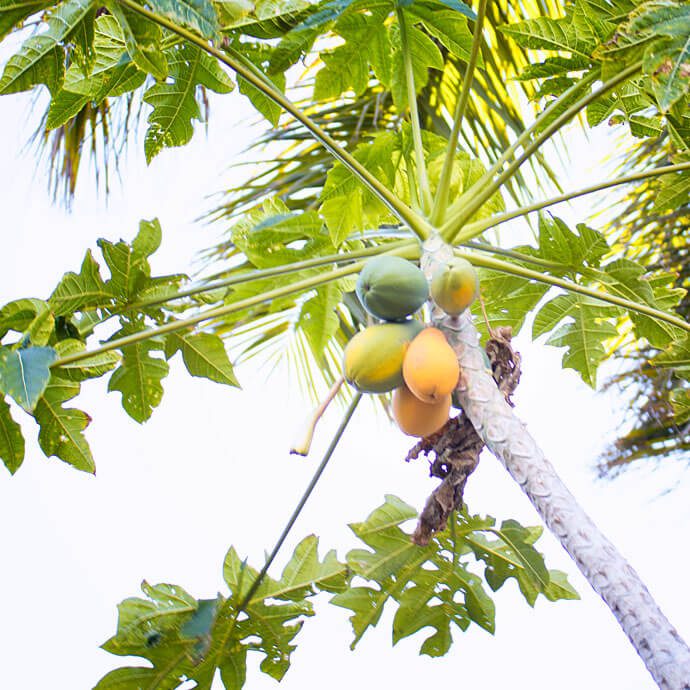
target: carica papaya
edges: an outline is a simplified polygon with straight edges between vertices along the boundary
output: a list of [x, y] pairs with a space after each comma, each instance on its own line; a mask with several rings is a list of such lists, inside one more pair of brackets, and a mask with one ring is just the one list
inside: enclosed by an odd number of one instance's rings
[[369, 260], [360, 273], [356, 286], [356, 292], [364, 308], [375, 317], [388, 321], [402, 321], [419, 309], [429, 296], [428, 282], [420, 269], [413, 263], [397, 256], [380, 256]]
[[436, 304], [449, 315], [456, 316], [463, 312], [475, 299], [479, 292], [479, 280], [476, 270], [467, 260], [460, 258], [455, 258], [444, 267], [440, 269], [433, 275], [431, 283], [431, 296]]
[[403, 363], [403, 376], [406, 384], [413, 394], [425, 403], [434, 403], [450, 395], [456, 386], [459, 378], [460, 370], [456, 354], [448, 343], [443, 333], [437, 328], [429, 327], [420, 332], [408, 346]]
[[356, 334], [345, 347], [343, 364], [344, 376], [359, 392], [382, 393], [390, 391], [402, 384], [403, 380], [402, 368], [404, 356], [410, 342], [424, 327], [420, 322], [413, 320], [400, 323], [389, 323], [372, 325]]
[[407, 435], [425, 437], [439, 430], [448, 420], [451, 402], [451, 395], [440, 398], [437, 402], [429, 404], [421, 401], [404, 384], [393, 392], [392, 409], [393, 416], [400, 430]]

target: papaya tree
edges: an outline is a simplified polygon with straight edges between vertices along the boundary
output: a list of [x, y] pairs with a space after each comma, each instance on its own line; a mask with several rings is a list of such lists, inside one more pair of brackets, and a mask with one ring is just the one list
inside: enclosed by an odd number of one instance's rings
[[[25, 39], [0, 76], [0, 95], [46, 87], [51, 99], [44, 126], [62, 133], [58, 145], [80, 153], [85, 130], [104, 137], [111, 107], [148, 114], [143, 148], [149, 162], [164, 148], [188, 143], [211, 93], [234, 99], [235, 89], [249, 99], [271, 129], [262, 141], [275, 143], [252, 181], [231, 193], [216, 216], [230, 224], [227, 241], [207, 255], [219, 268], [208, 280], [192, 281], [183, 274], [153, 276], [149, 260], [160, 244], [163, 230], [157, 220], [143, 220], [132, 242], [99, 239], [97, 253], [88, 250], [78, 271], [67, 272], [47, 299], [17, 299], [0, 309], [0, 456], [12, 474], [22, 466], [25, 440], [14, 416], [20, 408], [37, 422], [42, 452], [89, 473], [96, 467], [85, 433], [91, 417], [70, 403], [87, 380], [109, 375], [108, 390], [120, 392], [125, 413], [142, 423], [161, 401], [169, 361], [179, 353], [188, 373], [231, 386], [238, 384], [228, 350], [238, 359], [294, 339], [304, 364], [331, 388], [297, 451], [305, 454], [322, 410], [341, 392], [348, 409], [294, 514], [261, 569], [254, 569], [231, 547], [223, 565], [228, 594], [199, 600], [174, 584], [143, 585], [145, 596], [121, 603], [117, 633], [103, 646], [113, 654], [142, 657], [150, 665], [121, 667], [105, 676], [96, 688], [210, 687], [218, 675], [226, 689], [245, 685], [247, 652], [262, 653], [261, 670], [280, 680], [288, 669], [294, 640], [317, 592], [333, 593], [333, 604], [350, 610], [356, 641], [377, 622], [386, 603], [395, 608], [395, 639], [433, 628], [420, 651], [441, 657], [452, 645], [451, 624], [463, 631], [472, 623], [493, 631], [495, 607], [489, 594], [514, 577], [527, 601], [576, 598], [564, 574], [548, 569], [534, 544], [541, 530], [470, 513], [462, 494], [484, 446], [500, 460], [619, 622], [660, 688], [690, 688], [690, 651], [632, 569], [576, 502], [514, 412], [510, 398], [519, 382], [520, 360], [510, 336], [531, 322], [532, 334], [566, 350], [562, 362], [595, 387], [598, 367], [610, 354], [648, 347], [654, 366], [673, 372], [672, 414], [687, 420], [687, 371], [690, 325], [676, 310], [684, 295], [675, 274], [622, 250], [605, 232], [581, 223], [574, 229], [544, 210], [564, 201], [643, 181], [652, 187], [660, 209], [689, 204], [690, 8], [672, 0], [587, 0], [530, 7], [504, 0], [480, 0], [474, 9], [460, 0], [338, 0], [241, 3], [206, 0], [66, 0], [60, 3], [0, 1], [0, 38]], [[458, 413], [440, 429], [409, 432], [423, 437], [410, 453], [432, 455], [432, 473], [441, 479], [410, 535], [400, 527], [418, 512], [393, 496], [352, 529], [365, 545], [340, 561], [333, 550], [320, 559], [315, 536], [301, 541], [279, 579], [268, 575], [273, 560], [314, 488], [365, 392], [384, 393], [380, 403], [389, 409], [388, 388], [342, 389], [342, 351], [375, 324], [354, 279], [383, 256], [418, 263], [427, 283], [461, 259], [478, 272], [480, 297], [469, 310], [455, 310], [433, 293], [416, 316], [438, 331], [460, 374], [452, 396]], [[553, 139], [575, 118], [620, 126], [638, 139], [665, 137], [669, 160], [646, 158], [634, 171], [564, 192], [545, 154]], [[532, 219], [535, 242], [516, 246], [490, 231], [515, 218]], [[535, 199], [528, 181], [536, 174], [550, 180], [558, 194]], [[73, 184], [78, 159], [69, 158], [66, 179]]]

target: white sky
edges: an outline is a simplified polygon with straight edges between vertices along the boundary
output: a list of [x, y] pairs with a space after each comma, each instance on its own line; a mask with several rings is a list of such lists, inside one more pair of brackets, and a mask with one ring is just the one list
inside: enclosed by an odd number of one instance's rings
[[[282, 369], [270, 375], [249, 367], [239, 369], [243, 392], [189, 377], [175, 360], [162, 403], [143, 427], [126, 417], [117, 394], [105, 395], [105, 379], [86, 385], [77, 403], [95, 418], [87, 432], [99, 471], [96, 478], [78, 472], [55, 459], [45, 460], [37, 446], [35, 424], [27, 420], [27, 460], [14, 478], [0, 470], [0, 642], [3, 686], [17, 690], [79, 690], [92, 687], [106, 671], [128, 663], [97, 648], [115, 631], [117, 602], [139, 594], [139, 581], [176, 583], [200, 598], [224, 591], [221, 569], [224, 554], [231, 543], [259, 567], [303, 490], [338, 421], [337, 410], [329, 410], [308, 460], [289, 456], [287, 449], [310, 408]], [[353, 653], [347, 611], [318, 600], [318, 616], [306, 622], [283, 686], [286, 690], [327, 687], [331, 690], [393, 686], [404, 690], [450, 683], [460, 687], [500, 688], [507, 684], [537, 690], [595, 688], [642, 690], [656, 687], [604, 604], [589, 588], [559, 544], [546, 534], [539, 543], [551, 568], [566, 569], [583, 600], [551, 604], [540, 598], [534, 610], [526, 606], [513, 580], [495, 595], [498, 629], [494, 638], [474, 625], [465, 635], [458, 631], [449, 655], [436, 661], [417, 655], [421, 634], [391, 647], [391, 610]], [[121, 188], [116, 182], [107, 207], [84, 179], [71, 215], [50, 204], [42, 171], [22, 148], [35, 121], [25, 95], [0, 100], [0, 197], [3, 209], [0, 260], [0, 303], [24, 296], [47, 297], [63, 272], [77, 269], [85, 251], [99, 237], [132, 239], [140, 218], [160, 217], [164, 232], [163, 247], [153, 259], [154, 272], [189, 271], [195, 252], [211, 243], [219, 231], [193, 222], [210, 204], [203, 196], [217, 191], [232, 178], [226, 169], [250, 135], [240, 123], [252, 114], [235, 93], [222, 100], [215, 99], [208, 138], [200, 130], [188, 148], [163, 152], [147, 169], [141, 145], [128, 156]], [[623, 404], [614, 397], [594, 394], [570, 371], [561, 372], [559, 352], [520, 340], [525, 370], [517, 397], [517, 410], [586, 510], [632, 563], [681, 634], [690, 640], [690, 603], [687, 596], [687, 527], [690, 516], [687, 480], [671, 495], [660, 495], [684, 475], [678, 466], [634, 472], [612, 483], [596, 482], [592, 466], [610, 436]], [[297, 540], [314, 531], [325, 548], [336, 547], [341, 557], [357, 543], [345, 525], [363, 519], [390, 492], [419, 507], [434, 486], [422, 462], [409, 466], [402, 461], [411, 443], [366, 404], [360, 409], [279, 560], [277, 572]], [[471, 510], [534, 525], [540, 522], [530, 504], [492, 455], [485, 454], [465, 493]], [[602, 147], [573, 138], [572, 189], [602, 177], [590, 152]], [[250, 664], [248, 689], [275, 688], [275, 682], [258, 671], [258, 654]]]

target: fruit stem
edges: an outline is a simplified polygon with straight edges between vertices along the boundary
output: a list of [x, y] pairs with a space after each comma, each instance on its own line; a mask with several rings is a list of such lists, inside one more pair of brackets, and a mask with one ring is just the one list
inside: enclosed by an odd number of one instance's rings
[[303, 436], [300, 440], [291, 447], [290, 453], [303, 456], [307, 456], [310, 450], [316, 426], [330, 404], [335, 398], [340, 389], [344, 383], [344, 378], [341, 376], [333, 385], [324, 399], [315, 410], [309, 421]]

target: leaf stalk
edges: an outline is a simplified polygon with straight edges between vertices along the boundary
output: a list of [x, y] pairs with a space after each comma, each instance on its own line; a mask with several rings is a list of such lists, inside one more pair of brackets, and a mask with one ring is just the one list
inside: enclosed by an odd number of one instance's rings
[[449, 137], [447, 150], [443, 165], [430, 219], [432, 225], [436, 227], [442, 223], [446, 213], [454, 160], [463, 119], [468, 102], [482, 39], [483, 23], [487, 8], [488, 0], [480, 0], [474, 30], [470, 56], [463, 80], [461, 93], [456, 105], [451, 133]]
[[397, 13], [405, 73], [405, 77], [415, 158], [415, 164], [420, 191], [422, 211], [429, 214], [432, 206], [432, 199], [424, 153], [420, 120], [418, 109], [411, 50], [404, 13], [402, 9], [398, 8]]
[[455, 255], [466, 259], [474, 265], [499, 271], [561, 288], [567, 291], [592, 297], [623, 308], [629, 311], [638, 312], [675, 326], [690, 333], [690, 323], [677, 316], [669, 314], [644, 304], [636, 302], [599, 290], [579, 285], [573, 282], [526, 268], [497, 259], [464, 252], [460, 250], [454, 250]]
[[[314, 288], [361, 271], [365, 261], [359, 261], [347, 266], [309, 278], [230, 304], [202, 311], [188, 318], [172, 321], [157, 327], [148, 329], [107, 342], [100, 347], [72, 354], [58, 359], [51, 365], [54, 368], [84, 360], [99, 354], [129, 346], [149, 339], [195, 326], [200, 323], [222, 317], [262, 303]], [[410, 245], [389, 253], [410, 258], [419, 256], [419, 246]]]
[[463, 243], [481, 234], [486, 230], [518, 217], [523, 216], [541, 209], [609, 188], [667, 174], [690, 170], [690, 162], [660, 167], [624, 176], [611, 180], [599, 183], [528, 205], [469, 224], [456, 236], [456, 243]]

